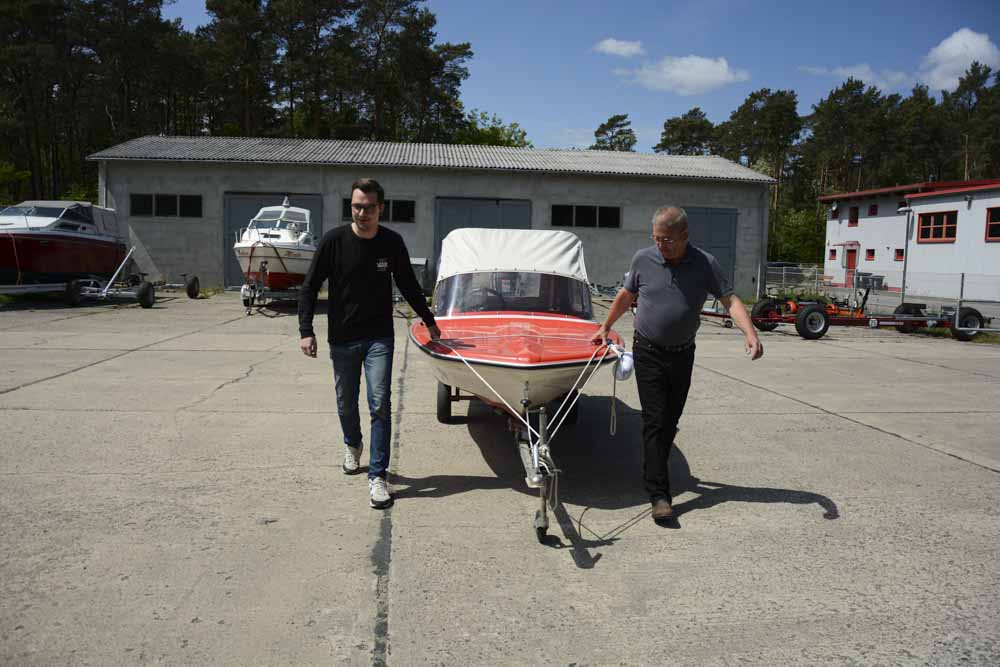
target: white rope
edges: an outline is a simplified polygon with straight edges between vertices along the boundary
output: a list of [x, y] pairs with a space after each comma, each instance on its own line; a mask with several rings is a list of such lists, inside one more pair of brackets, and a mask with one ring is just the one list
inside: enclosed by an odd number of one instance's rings
[[443, 342], [440, 339], [432, 342], [439, 344], [455, 353], [455, 354], [498, 399], [507, 407], [509, 411], [523, 423], [528, 430], [529, 434], [529, 444], [530, 442], [530, 434], [534, 434], [537, 438], [541, 436], [531, 427], [529, 422], [518, 413], [489, 383], [461, 354], [457, 349]]

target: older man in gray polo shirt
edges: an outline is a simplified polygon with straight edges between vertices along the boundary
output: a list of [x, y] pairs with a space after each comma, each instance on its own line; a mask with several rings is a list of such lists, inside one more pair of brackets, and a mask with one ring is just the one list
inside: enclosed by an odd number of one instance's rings
[[689, 243], [687, 217], [683, 209], [669, 206], [657, 210], [653, 218], [652, 238], [654, 245], [638, 251], [632, 260], [626, 282], [611, 305], [606, 319], [594, 337], [595, 342], [603, 341], [616, 320], [638, 299], [635, 321], [634, 353], [635, 371], [643, 422], [643, 478], [652, 506], [652, 516], [658, 523], [673, 518], [669, 480], [668, 457], [689, 390], [695, 351], [695, 336], [700, 324], [700, 312], [709, 293], [720, 300], [744, 335], [746, 351], [754, 361], [763, 355], [763, 348], [744, 305], [734, 293], [718, 262], [712, 255]]

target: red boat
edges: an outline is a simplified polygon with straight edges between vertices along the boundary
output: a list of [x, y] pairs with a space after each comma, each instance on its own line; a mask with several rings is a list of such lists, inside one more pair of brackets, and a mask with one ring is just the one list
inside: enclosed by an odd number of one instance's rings
[[[432, 341], [422, 321], [411, 326], [411, 338], [433, 361], [433, 370], [439, 381], [439, 417], [448, 422], [452, 391], [463, 390], [516, 415], [533, 410], [569, 393], [586, 367], [614, 362], [619, 355], [612, 348], [590, 342], [600, 324], [594, 320], [581, 243], [577, 236], [565, 231], [480, 229], [458, 229], [443, 240], [434, 301], [435, 316], [442, 333], [441, 341]], [[621, 339], [612, 331], [611, 342], [621, 344]]]
[[119, 231], [115, 211], [84, 202], [68, 201], [26, 201], [0, 210], [0, 287], [13, 287], [39, 285], [57, 286], [81, 279], [109, 280], [123, 262], [127, 251]]

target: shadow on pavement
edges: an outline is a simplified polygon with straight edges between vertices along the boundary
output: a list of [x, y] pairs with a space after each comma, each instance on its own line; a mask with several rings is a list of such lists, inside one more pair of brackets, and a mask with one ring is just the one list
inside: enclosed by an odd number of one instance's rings
[[[561, 472], [559, 479], [559, 504], [552, 512], [568, 543], [550, 533], [544, 542], [552, 548], [570, 548], [576, 565], [586, 570], [600, 560], [600, 554], [590, 555], [588, 549], [612, 544], [631, 527], [648, 518], [650, 510], [641, 477], [641, 413], [616, 398], [617, 432], [613, 437], [609, 432], [611, 401], [608, 397], [581, 396], [579, 421], [574, 425], [564, 425], [551, 444], [552, 455]], [[511, 434], [507, 428], [507, 418], [478, 401], [469, 403], [468, 417], [457, 416], [456, 424], [463, 424], [496, 477], [446, 475], [412, 478], [396, 474], [393, 479], [397, 499], [447, 496], [472, 490], [508, 488], [529, 495], [538, 503], [538, 490], [527, 487], [524, 471]], [[687, 493], [698, 494], [695, 498], [675, 504], [675, 520], [662, 525], [669, 528], [680, 528], [679, 518], [691, 512], [729, 502], [817, 504], [826, 520], [840, 517], [836, 504], [827, 496], [802, 490], [741, 486], [702, 480], [693, 475], [681, 449], [675, 445], [670, 456], [671, 488], [675, 497]], [[619, 525], [602, 533], [590, 529], [583, 520], [589, 510], [622, 510], [634, 508], [636, 513]], [[563, 503], [584, 508], [578, 517], [572, 519]]]

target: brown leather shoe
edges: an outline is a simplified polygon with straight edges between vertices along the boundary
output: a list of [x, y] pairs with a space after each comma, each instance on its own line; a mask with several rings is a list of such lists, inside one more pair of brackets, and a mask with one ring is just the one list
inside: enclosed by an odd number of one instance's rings
[[668, 520], [674, 518], [674, 512], [671, 504], [669, 500], [665, 498], [661, 498], [652, 503], [652, 516], [653, 520], [659, 522]]

